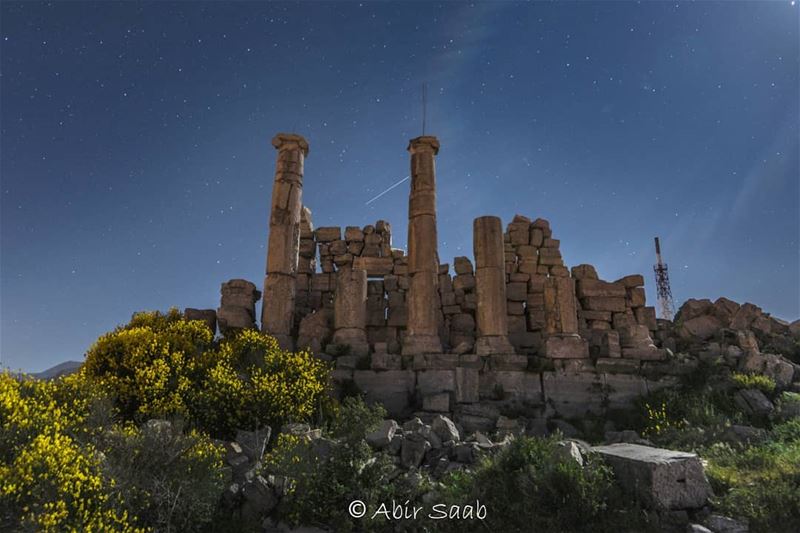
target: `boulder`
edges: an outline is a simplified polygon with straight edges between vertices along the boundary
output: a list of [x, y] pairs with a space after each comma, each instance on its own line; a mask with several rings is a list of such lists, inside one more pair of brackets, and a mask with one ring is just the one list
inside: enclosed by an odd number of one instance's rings
[[396, 421], [390, 419], [388, 420], [383, 420], [377, 429], [367, 435], [365, 440], [374, 448], [380, 450], [386, 448], [392, 441], [399, 427]]
[[723, 326], [719, 319], [711, 315], [702, 315], [691, 319], [683, 321], [678, 330], [678, 334], [683, 338], [688, 339], [707, 340], [714, 336]]
[[457, 442], [460, 440], [459, 432], [453, 421], [446, 417], [438, 414], [433, 420], [431, 426], [433, 432], [444, 442], [450, 441]]
[[401, 450], [401, 464], [407, 468], [414, 468], [419, 467], [425, 457], [426, 453], [431, 449], [431, 445], [420, 433], [410, 433], [404, 437]]
[[702, 464], [696, 454], [650, 447], [634, 444], [625, 443], [592, 447], [591, 451], [600, 455], [612, 468], [620, 486], [648, 507], [659, 510], [698, 509], [706, 505], [711, 492], [711, 488], [705, 476]]
[[734, 396], [734, 401], [739, 408], [748, 413], [758, 416], [767, 416], [774, 410], [774, 406], [766, 396], [759, 389], [745, 389], [737, 392]]
[[707, 315], [711, 312], [713, 304], [709, 299], [689, 299], [679, 309], [675, 316], [675, 322], [687, 321], [700, 316]]
[[705, 525], [715, 533], [748, 533], [749, 529], [748, 525], [728, 517], [716, 514], [711, 514], [705, 521]]
[[584, 466], [584, 458], [580, 447], [575, 441], [559, 441], [555, 451], [555, 459], [561, 463], [575, 462], [580, 466]]
[[236, 431], [235, 440], [241, 448], [243, 452], [251, 462], [256, 462], [261, 460], [271, 435], [271, 426], [265, 426], [252, 431], [240, 429]]

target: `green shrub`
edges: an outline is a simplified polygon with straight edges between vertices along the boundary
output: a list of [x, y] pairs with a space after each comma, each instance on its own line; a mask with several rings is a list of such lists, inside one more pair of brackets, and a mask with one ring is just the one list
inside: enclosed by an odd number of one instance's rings
[[740, 373], [736, 372], [731, 375], [731, 377], [736, 386], [741, 389], [757, 389], [767, 394], [774, 392], [776, 385], [775, 381], [771, 378], [765, 375], [749, 373]]
[[214, 444], [205, 436], [194, 431], [184, 434], [179, 425], [174, 426], [165, 421], [153, 421], [138, 428], [131, 424], [108, 431], [103, 437], [101, 445], [105, 455], [104, 470], [114, 481], [113, 492], [119, 495], [122, 509], [130, 516], [134, 516], [138, 526], [151, 531], [199, 531], [206, 527], [214, 516], [226, 476], [222, 467], [222, 449]]
[[716, 495], [713, 501], [715, 508], [722, 513], [748, 520], [753, 532], [800, 531], [800, 420], [796, 419], [774, 427], [770, 434], [772, 440], [760, 445], [735, 450], [726, 445], [714, 445], [703, 454], [708, 461], [707, 474]]
[[282, 519], [294, 525], [323, 525], [337, 532], [393, 530], [393, 526], [383, 520], [354, 519], [348, 512], [348, 505], [355, 499], [362, 500], [370, 511], [374, 511], [381, 502], [413, 500], [418, 496], [420, 488], [411, 482], [405, 483], [403, 479], [391, 479], [397, 471], [386, 454], [375, 455], [364, 439], [367, 433], [375, 429], [385, 414], [384, 408], [367, 406], [359, 397], [345, 398], [335, 418], [328, 424], [326, 436], [336, 440], [313, 441], [281, 434], [275, 447], [265, 460], [265, 473], [286, 475], [290, 480], [290, 491], [281, 501], [278, 512]]
[[524, 437], [514, 441], [495, 455], [486, 458], [471, 472], [454, 472], [444, 479], [435, 500], [447, 506], [478, 502], [486, 506], [487, 516], [481, 521], [455, 521], [443, 520], [430, 524], [437, 531], [463, 531], [478, 530], [511, 532], [534, 531], [643, 531], [647, 529], [644, 513], [623, 497], [615, 485], [611, 471], [598, 457], [591, 456], [583, 467], [571, 460], [561, 460], [557, 454], [557, 442], [554, 438], [542, 439]]

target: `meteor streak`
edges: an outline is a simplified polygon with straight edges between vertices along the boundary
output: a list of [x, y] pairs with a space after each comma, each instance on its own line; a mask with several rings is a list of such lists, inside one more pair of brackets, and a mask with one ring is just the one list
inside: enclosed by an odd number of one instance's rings
[[410, 176], [407, 176], [402, 179], [366, 202], [365, 201], [365, 205], [368, 205], [384, 195], [404, 182], [410, 178]]

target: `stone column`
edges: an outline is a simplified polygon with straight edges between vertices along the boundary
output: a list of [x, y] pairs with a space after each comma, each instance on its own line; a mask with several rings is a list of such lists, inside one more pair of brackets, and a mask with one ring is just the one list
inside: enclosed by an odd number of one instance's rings
[[476, 270], [475, 274], [476, 282], [477, 304], [476, 316], [477, 330], [476, 353], [480, 355], [499, 354], [514, 354], [514, 349], [508, 339], [504, 253], [504, 236], [500, 218], [493, 216], [484, 216], [475, 219], [473, 226], [473, 244]]
[[293, 349], [293, 333], [301, 215], [302, 205], [302, 189], [304, 158], [308, 153], [308, 144], [302, 136], [295, 134], [279, 133], [271, 140], [278, 153], [272, 195], [266, 273], [263, 298], [261, 328], [263, 332], [273, 335], [283, 349]]
[[436, 196], [434, 158], [439, 149], [439, 141], [433, 136], [422, 136], [411, 140], [407, 150], [411, 153], [411, 181], [409, 202], [408, 249], [408, 262], [409, 288], [407, 299], [408, 305], [408, 323], [402, 351], [403, 355], [412, 355], [443, 352], [438, 332], [438, 322], [439, 300], [437, 291], [438, 277], [438, 252], [436, 218]]
[[368, 355], [369, 349], [366, 332], [367, 274], [365, 270], [359, 269], [343, 268], [336, 275], [336, 288], [334, 304], [334, 324], [335, 330], [333, 342], [337, 344], [345, 344], [350, 346], [350, 354], [358, 356]]
[[568, 277], [550, 277], [545, 280], [544, 293], [544, 308], [545, 320], [544, 333], [546, 337], [544, 347], [544, 353], [545, 357], [560, 359], [589, 357], [587, 341], [579, 336], [578, 331], [577, 308], [575, 290], [575, 281]]

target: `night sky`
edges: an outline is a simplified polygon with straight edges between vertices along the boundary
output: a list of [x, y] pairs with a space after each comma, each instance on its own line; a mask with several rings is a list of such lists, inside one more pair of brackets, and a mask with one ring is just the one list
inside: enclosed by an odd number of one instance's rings
[[568, 265], [592, 262], [605, 280], [636, 272], [646, 275], [648, 302], [655, 306], [653, 236], [661, 236], [677, 304], [692, 296], [750, 301], [785, 320], [800, 318], [798, 147], [798, 6], [789, 0], [772, 2], [441, 3], [165, 3], [1, 2], [1, 53], [2, 200], [1, 343], [2, 365], [34, 372], [83, 354], [97, 336], [128, 320], [136, 310], [218, 306], [220, 282], [241, 277], [262, 285], [275, 152], [269, 141], [277, 131], [298, 132], [309, 141], [303, 202], [312, 209], [314, 225], [366, 225], [382, 218], [392, 222], [395, 247], [406, 247], [408, 181], [366, 206], [367, 201], [408, 175], [407, 140], [421, 134], [421, 83], [428, 82], [427, 133], [437, 135], [442, 145], [437, 161], [439, 249], [442, 263], [472, 252], [472, 219], [483, 214], [498, 214], [506, 225], [516, 213], [549, 219]]

